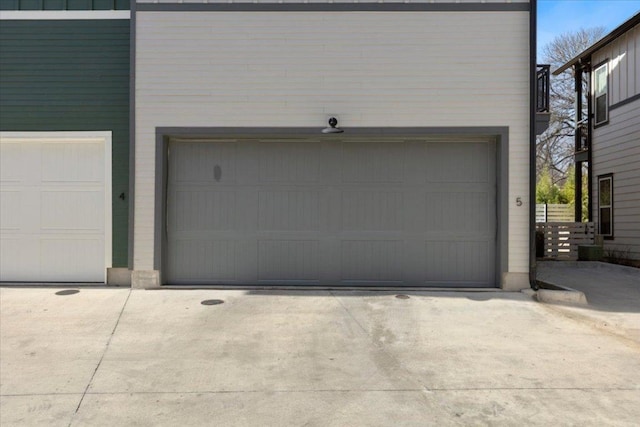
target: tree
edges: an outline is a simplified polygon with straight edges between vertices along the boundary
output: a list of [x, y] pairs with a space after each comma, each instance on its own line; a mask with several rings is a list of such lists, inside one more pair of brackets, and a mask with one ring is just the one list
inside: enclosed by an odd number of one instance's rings
[[[550, 110], [551, 114], [549, 128], [537, 138], [537, 151], [536, 168], [538, 179], [542, 178], [544, 170], [548, 171], [550, 182], [556, 185], [563, 185], [568, 176], [568, 171], [573, 164], [575, 125], [575, 77], [573, 68], [570, 68], [558, 76], [552, 76], [550, 88]], [[553, 71], [572, 59], [600, 39], [605, 33], [606, 29], [602, 27], [594, 27], [560, 35], [543, 47], [543, 61], [551, 65]], [[583, 94], [587, 96], [587, 82], [583, 82], [584, 87]], [[586, 98], [582, 102], [586, 109]]]
[[553, 183], [551, 177], [550, 171], [545, 168], [540, 175], [536, 186], [536, 203], [553, 204], [560, 203], [559, 198], [561, 191], [557, 184]]
[[[567, 172], [567, 177], [561, 189], [560, 187], [560, 200], [567, 200], [561, 203], [567, 203], [571, 205], [575, 205], [576, 184], [575, 179], [575, 165], [571, 165]], [[583, 170], [583, 177], [586, 177], [587, 179], [583, 179], [582, 186], [582, 221], [584, 222], [588, 220], [588, 181], [587, 170]]]

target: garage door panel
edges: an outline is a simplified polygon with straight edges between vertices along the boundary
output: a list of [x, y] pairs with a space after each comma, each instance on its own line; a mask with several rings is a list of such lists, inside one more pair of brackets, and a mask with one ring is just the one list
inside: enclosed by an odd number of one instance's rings
[[319, 275], [320, 267], [319, 263], [320, 251], [320, 243], [316, 240], [258, 240], [258, 280], [299, 281], [319, 281]]
[[197, 240], [193, 239], [175, 240], [172, 249], [172, 255], [169, 261], [168, 275], [175, 277], [179, 277], [189, 282], [225, 282], [232, 283], [236, 281], [236, 263], [238, 247], [238, 241], [234, 240], [208, 239]]
[[236, 182], [236, 143], [228, 141], [221, 142], [210, 142], [206, 143], [200, 142], [182, 142], [179, 150], [171, 151], [169, 154], [171, 161], [177, 166], [169, 171], [173, 174], [171, 180], [178, 183], [202, 183], [211, 184], [215, 183], [224, 184], [231, 184]]
[[4, 232], [13, 231], [17, 231], [21, 229], [23, 206], [22, 199], [23, 199], [21, 191], [2, 190], [0, 193], [0, 229]]
[[219, 231], [232, 230], [236, 229], [236, 214], [238, 211], [236, 204], [236, 200], [237, 196], [236, 192], [230, 190], [220, 191], [212, 191], [205, 188], [197, 190], [176, 190], [173, 196], [177, 200], [169, 218], [172, 228], [178, 231], [184, 232], [192, 230], [199, 231]]
[[39, 194], [41, 198], [40, 204], [41, 208], [40, 229], [44, 231], [53, 230], [60, 231], [64, 230], [68, 233], [87, 232], [104, 233], [104, 192], [99, 189], [90, 191], [61, 191], [57, 190], [43, 191]]
[[23, 276], [27, 273], [40, 278], [40, 266], [39, 261], [34, 254], [39, 254], [39, 237], [18, 234], [13, 236], [4, 235], [0, 241], [0, 281], [14, 280], [14, 278]]
[[347, 231], [381, 230], [398, 231], [403, 230], [404, 208], [404, 195], [402, 191], [378, 191], [372, 190], [356, 191], [352, 190], [342, 192], [342, 230]]
[[259, 143], [259, 181], [267, 183], [318, 183], [320, 175], [320, 169], [321, 145], [317, 142], [306, 142], [298, 143], [291, 141], [284, 142]]
[[425, 216], [426, 231], [444, 231], [455, 232], [464, 231], [465, 233], [472, 232], [482, 232], [492, 227], [489, 221], [489, 208], [490, 204], [488, 193], [484, 192], [479, 193], [459, 192], [430, 192], [426, 194], [426, 207]]
[[403, 148], [402, 144], [392, 144], [381, 142], [347, 142], [343, 144], [342, 156], [340, 156], [342, 169], [342, 182], [347, 183], [402, 183], [404, 174], [404, 161]]
[[104, 146], [101, 140], [97, 140], [93, 142], [68, 144], [70, 143], [56, 143], [48, 142], [41, 145], [42, 154], [41, 159], [42, 182], [81, 183], [102, 183], [104, 175]]
[[109, 184], [107, 178], [110, 167], [110, 145], [108, 136], [82, 135], [30, 133], [0, 134], [2, 170], [0, 201], [0, 221], [2, 248], [0, 272], [2, 281], [39, 282], [104, 282], [106, 270], [110, 265], [111, 234], [106, 222], [110, 220], [110, 201], [107, 196]]
[[488, 144], [485, 142], [477, 142], [473, 143], [465, 142], [459, 142], [437, 143], [434, 142], [426, 144], [426, 182], [441, 183], [487, 183], [490, 177], [489, 168], [491, 164], [489, 157], [490, 153]]
[[45, 281], [76, 281], [99, 282], [104, 280], [104, 240], [100, 238], [89, 239], [70, 238], [66, 235], [61, 237], [41, 238], [40, 245], [41, 271], [46, 273]]
[[320, 226], [320, 203], [321, 197], [319, 191], [312, 189], [304, 190], [301, 189], [297, 190], [284, 190], [258, 191], [259, 206], [258, 211], [259, 231], [274, 231], [278, 230], [285, 231], [318, 231]]
[[426, 282], [437, 283], [457, 282], [476, 283], [487, 283], [491, 281], [489, 265], [490, 249], [486, 241], [440, 241], [430, 240], [425, 242], [425, 274]]
[[0, 156], [0, 179], [3, 184], [18, 183], [22, 181], [26, 172], [23, 166], [23, 149], [20, 143], [3, 143], [2, 148], [2, 156]]
[[346, 240], [341, 242], [341, 255], [342, 269], [341, 280], [351, 282], [402, 282], [404, 268], [403, 261], [403, 242], [399, 240], [384, 240], [380, 241], [364, 240]]
[[[194, 147], [174, 139], [170, 144], [168, 201], [169, 205], [168, 256], [168, 282], [176, 284], [201, 283], [327, 285], [495, 286], [495, 144], [486, 138], [482, 141], [341, 141], [337, 139], [320, 143], [307, 141], [239, 141], [225, 144], [235, 146], [237, 180], [233, 182], [176, 181], [183, 173], [177, 169], [186, 167], [212, 169], [208, 162], [192, 162], [184, 156], [202, 155], [202, 150], [185, 153]], [[454, 173], [460, 171], [459, 158], [466, 162], [462, 179]], [[442, 176], [431, 176], [430, 164], [438, 167]], [[235, 194], [235, 200], [220, 198], [221, 192]], [[233, 250], [222, 246], [221, 241], [237, 243]], [[192, 176], [206, 176], [205, 172], [191, 171]], [[219, 221], [221, 217], [228, 219], [228, 229]], [[428, 156], [451, 156], [435, 160]]]

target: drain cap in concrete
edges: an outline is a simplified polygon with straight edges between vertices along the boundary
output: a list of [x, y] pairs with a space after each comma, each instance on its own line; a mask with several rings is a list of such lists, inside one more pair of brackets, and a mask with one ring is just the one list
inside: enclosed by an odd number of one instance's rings
[[70, 295], [74, 294], [79, 293], [79, 290], [69, 289], [65, 289], [67, 290], [62, 290], [55, 293], [57, 295], [63, 296]]
[[223, 304], [224, 302], [223, 300], [217, 299], [208, 299], [210, 300], [205, 300], [201, 301], [201, 304], [204, 305], [216, 305]]

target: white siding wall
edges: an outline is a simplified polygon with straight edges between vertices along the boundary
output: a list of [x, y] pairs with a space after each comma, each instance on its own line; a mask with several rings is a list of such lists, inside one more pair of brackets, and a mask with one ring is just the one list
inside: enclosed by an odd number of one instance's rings
[[[529, 18], [527, 12], [420, 12], [402, 13], [348, 12], [287, 12], [278, 13], [240, 12], [226, 13], [204, 12], [138, 12], [137, 18], [136, 85], [136, 139], [134, 269], [149, 270], [153, 268], [154, 236], [155, 128], [159, 126], [324, 127], [328, 115], [337, 115], [343, 128], [374, 126], [509, 126], [509, 272], [528, 272], [529, 74]], [[525, 203], [517, 208], [515, 198], [520, 196]]]
[[592, 157], [592, 172], [594, 177], [592, 181], [594, 198], [593, 208], [594, 212], [594, 220], [598, 222], [598, 187], [597, 176], [602, 174], [613, 173], [614, 188], [614, 240], [605, 240], [605, 249], [629, 250], [629, 255], [636, 259], [640, 259], [640, 99], [610, 111], [610, 119], [609, 123], [595, 130]]
[[592, 58], [592, 62], [595, 66], [608, 59], [609, 67], [609, 105], [613, 105], [628, 98], [640, 93], [640, 24], [615, 40], [604, 48], [594, 53]]

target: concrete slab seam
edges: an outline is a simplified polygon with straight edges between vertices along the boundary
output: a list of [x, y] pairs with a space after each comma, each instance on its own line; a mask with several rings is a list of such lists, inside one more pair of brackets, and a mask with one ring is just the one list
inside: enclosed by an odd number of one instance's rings
[[113, 328], [105, 346], [105, 348], [91, 376], [83, 393], [75, 410], [70, 419], [68, 426], [71, 427], [74, 419], [79, 410], [93, 380], [109, 348], [111, 342], [115, 333], [128, 302], [131, 295], [131, 289], [130, 289], [123, 305]]
[[[207, 390], [191, 391], [187, 390], [179, 391], [133, 391], [111, 392], [88, 392], [87, 395], [96, 396], [117, 396], [124, 395], [128, 396], [137, 395], [165, 395], [170, 394], [193, 395], [210, 394], [214, 395], [233, 394], [251, 394], [272, 393], [276, 394], [335, 393], [394, 393], [417, 392], [455, 392], [478, 391], [532, 391], [536, 390], [545, 391], [637, 391], [638, 387], [632, 386], [627, 387], [475, 387], [425, 388], [371, 389], [309, 389], [291, 390], [279, 389], [271, 390], [267, 389], [263, 390]], [[8, 398], [15, 397], [58, 396], [71, 396], [80, 394], [78, 393], [27, 393], [25, 394], [3, 394], [2, 397]]]

